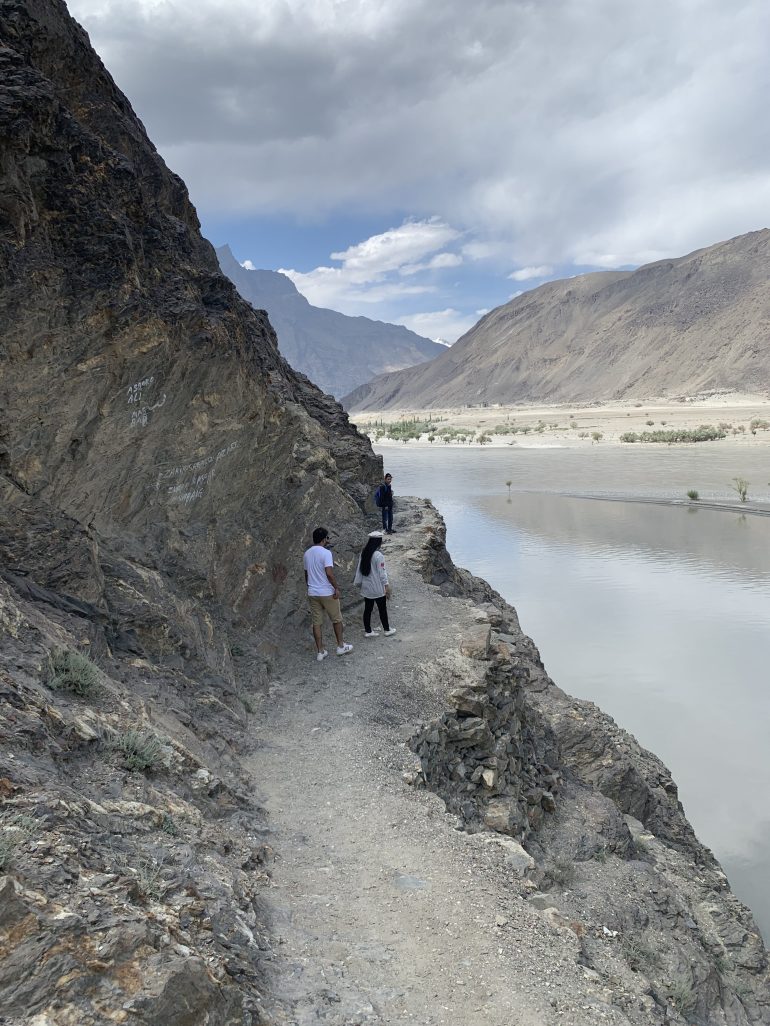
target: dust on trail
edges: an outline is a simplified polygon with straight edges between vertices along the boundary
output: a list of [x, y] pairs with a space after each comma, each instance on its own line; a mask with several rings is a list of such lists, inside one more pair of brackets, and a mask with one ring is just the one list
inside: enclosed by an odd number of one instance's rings
[[[420, 666], [458, 648], [460, 637], [475, 622], [469, 601], [443, 598], [417, 574], [410, 558], [420, 541], [415, 526], [386, 540], [384, 549], [395, 593], [389, 607], [396, 637], [364, 639], [359, 606], [346, 613], [345, 638], [356, 646], [350, 655], [315, 662], [309, 631], [285, 638], [286, 655], [258, 719], [249, 767], [269, 815], [275, 858], [270, 902], [276, 945], [271, 981], [284, 1007], [273, 1011], [277, 1022], [338, 1026], [371, 1023], [393, 1026], [546, 1026], [552, 1024], [626, 1023], [626, 1018], [586, 987], [587, 973], [576, 963], [577, 941], [554, 929], [521, 898], [515, 872], [505, 861], [503, 849], [457, 830], [439, 797], [406, 785], [401, 774], [415, 762], [405, 742], [418, 721], [442, 709], [441, 691], [430, 687]], [[344, 606], [354, 598], [353, 586], [342, 580]]]

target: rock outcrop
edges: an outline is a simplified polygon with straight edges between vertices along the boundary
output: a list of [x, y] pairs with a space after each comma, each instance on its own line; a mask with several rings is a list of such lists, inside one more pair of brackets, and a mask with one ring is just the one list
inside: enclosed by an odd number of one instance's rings
[[521, 631], [515, 611], [484, 582], [454, 567], [446, 549], [444, 523], [429, 506], [421, 516], [426, 541], [415, 559], [425, 579], [445, 594], [472, 599], [479, 628], [459, 644], [465, 666], [436, 664], [435, 673], [447, 679], [450, 710], [420, 729], [410, 743], [420, 762], [411, 780], [438, 793], [466, 830], [502, 834], [509, 861], [522, 879], [521, 894], [548, 915], [553, 925], [577, 935], [582, 964], [612, 985], [609, 1002], [621, 1008], [632, 1022], [671, 1021], [724, 1026], [770, 1023], [770, 975], [765, 947], [750, 911], [735, 898], [713, 854], [697, 840], [678, 799], [677, 788], [665, 766], [593, 704], [566, 696], [547, 676], [534, 643]]
[[380, 374], [408, 367], [431, 360], [444, 351], [444, 346], [416, 334], [405, 327], [360, 316], [354, 317], [310, 304], [286, 275], [275, 271], [247, 269], [238, 263], [227, 245], [216, 249], [221, 269], [234, 283], [242, 296], [258, 309], [265, 309], [276, 332], [281, 353], [294, 368], [306, 375], [327, 393], [340, 397]]
[[378, 461], [336, 404], [285, 364], [266, 316], [253, 310], [219, 271], [214, 251], [200, 236], [197, 217], [181, 181], [168, 171], [77, 25], [54, 0], [2, 0], [2, 18], [3, 164], [0, 335], [2, 339], [0, 469], [19, 491], [68, 514], [123, 553], [141, 554], [151, 573], [167, 574], [189, 595], [212, 600], [246, 624], [263, 625], [274, 610], [283, 615], [297, 597], [287, 584], [289, 561], [299, 554], [315, 519], [355, 524], [368, 489], [360, 483], [378, 477]]
[[259, 965], [268, 944], [259, 900], [268, 860], [261, 811], [239, 767], [247, 716], [287, 622], [304, 608], [300, 554], [314, 525], [329, 522], [341, 553], [358, 543], [363, 525], [361, 505], [381, 471], [379, 463], [337, 404], [282, 360], [268, 319], [243, 301], [219, 269], [182, 182], [168, 170], [62, 0], [0, 0], [0, 748], [0, 1016], [6, 1021], [93, 1024], [115, 1021], [228, 1024], [262, 1022]]
[[768, 393], [767, 311], [770, 307], [770, 230], [765, 228], [673, 260], [660, 261], [629, 272], [599, 272], [547, 283], [488, 313], [450, 349], [429, 364], [410, 371], [384, 375], [344, 397], [343, 404], [352, 411], [434, 408], [481, 403], [573, 403], [689, 396], [723, 390]]

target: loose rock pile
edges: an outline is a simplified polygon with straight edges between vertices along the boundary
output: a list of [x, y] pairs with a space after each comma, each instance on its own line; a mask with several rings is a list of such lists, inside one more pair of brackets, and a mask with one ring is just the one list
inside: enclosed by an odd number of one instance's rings
[[526, 708], [517, 669], [507, 655], [497, 653], [480, 678], [453, 689], [448, 696], [453, 709], [420, 731], [410, 743], [420, 759], [422, 780], [445, 800], [449, 809], [458, 814], [470, 830], [484, 826], [523, 841], [531, 831], [539, 828], [546, 813], [554, 811], [561, 778], [557, 769], [558, 755], [552, 732]]

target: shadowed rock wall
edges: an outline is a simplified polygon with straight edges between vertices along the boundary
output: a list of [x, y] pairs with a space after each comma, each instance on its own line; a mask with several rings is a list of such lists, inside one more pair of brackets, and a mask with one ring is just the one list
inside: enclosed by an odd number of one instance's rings
[[263, 624], [291, 611], [301, 590], [296, 561], [316, 521], [331, 521], [343, 536], [359, 524], [359, 508], [380, 465], [337, 405], [289, 367], [280, 356], [268, 319], [245, 303], [219, 270], [214, 251], [200, 235], [197, 217], [181, 180], [169, 172], [80, 29], [57, 0], [4, 0], [0, 5], [0, 158], [3, 180], [0, 192], [0, 469], [20, 490], [66, 512], [121, 552], [138, 555], [196, 599], [214, 602], [246, 623]]
[[[108, 1021], [229, 1026], [265, 1023], [260, 966], [270, 947], [261, 901], [271, 852], [260, 840], [265, 820], [241, 767], [249, 716], [257, 711], [283, 624], [306, 615], [301, 552], [319, 521], [334, 529], [341, 559], [358, 548], [365, 525], [361, 507], [382, 467], [338, 405], [284, 363], [267, 317], [254, 311], [221, 273], [182, 182], [165, 167], [128, 104], [60, 0], [0, 0], [0, 1018], [11, 1023], [41, 1021], [96, 1026]], [[63, 683], [51, 668], [81, 653], [95, 682], [86, 689], [82, 675]]]

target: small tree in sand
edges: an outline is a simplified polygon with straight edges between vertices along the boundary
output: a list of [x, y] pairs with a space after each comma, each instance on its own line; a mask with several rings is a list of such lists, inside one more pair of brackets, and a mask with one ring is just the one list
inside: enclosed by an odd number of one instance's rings
[[505, 483], [508, 489], [508, 502], [512, 501], [511, 500], [511, 492], [512, 480], [507, 480]]
[[732, 489], [736, 491], [741, 502], [747, 502], [749, 482], [741, 477], [737, 477], [733, 479]]

